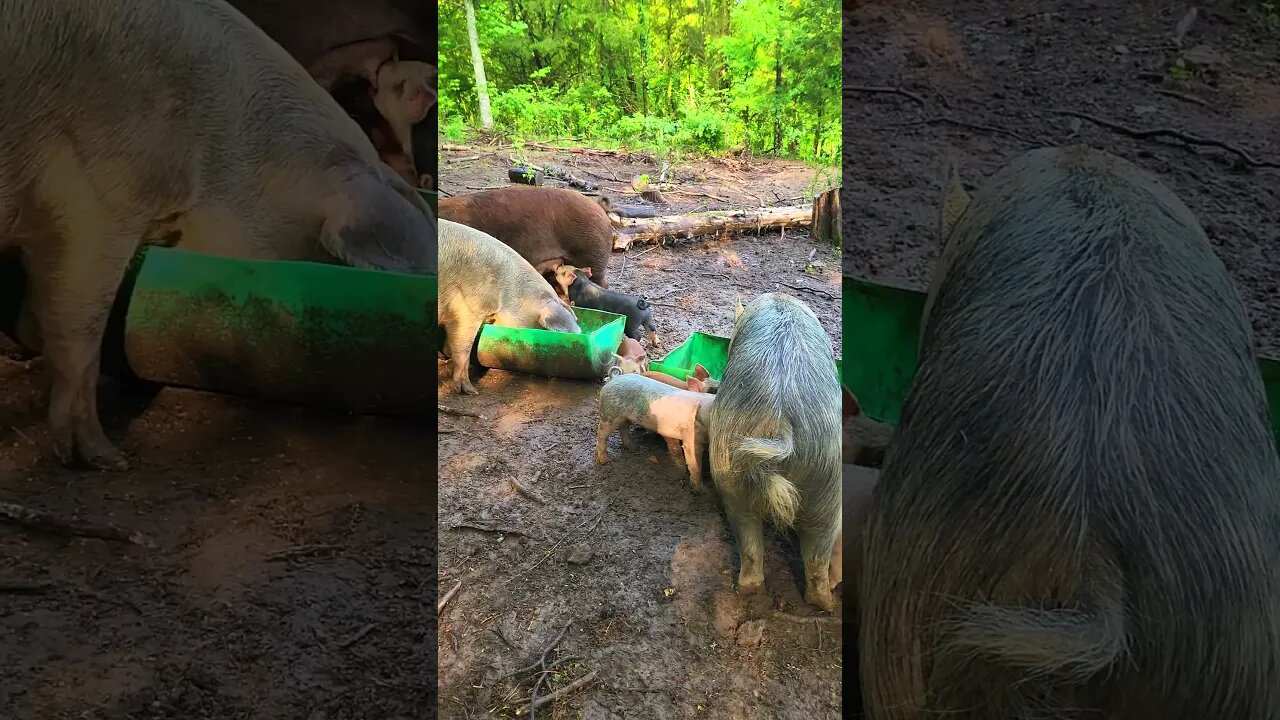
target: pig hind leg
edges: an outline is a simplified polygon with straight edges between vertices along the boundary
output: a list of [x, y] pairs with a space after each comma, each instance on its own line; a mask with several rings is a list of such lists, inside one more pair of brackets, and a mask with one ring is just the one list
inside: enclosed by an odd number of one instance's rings
[[98, 469], [125, 470], [129, 464], [104, 434], [98, 415], [97, 396], [101, 344], [115, 296], [145, 228], [134, 221], [114, 220], [88, 202], [76, 210], [62, 214], [60, 231], [41, 241], [31, 243], [27, 257], [35, 316], [40, 328], [44, 353], [50, 375], [48, 422], [55, 453], [64, 464], [73, 463], [77, 456]]
[[618, 419], [614, 420], [602, 418], [599, 425], [597, 435], [596, 458], [597, 463], [601, 465], [608, 464], [610, 460], [607, 451], [607, 445], [608, 439], [614, 431], [620, 428], [624, 429], [623, 436], [625, 445], [630, 423], [625, 419]]
[[733, 529], [738, 545], [740, 562], [739, 583], [739, 593], [748, 594], [758, 592], [763, 589], [764, 582], [763, 567], [763, 521], [761, 515], [752, 507], [752, 503], [743, 494], [740, 488], [721, 486], [721, 492], [726, 513]]
[[832, 533], [826, 529], [801, 528], [799, 535], [800, 548], [805, 570], [805, 598], [807, 602], [828, 612], [834, 610], [834, 601], [831, 591], [833, 585], [830, 571], [833, 563], [839, 561], [834, 552], [836, 547]]

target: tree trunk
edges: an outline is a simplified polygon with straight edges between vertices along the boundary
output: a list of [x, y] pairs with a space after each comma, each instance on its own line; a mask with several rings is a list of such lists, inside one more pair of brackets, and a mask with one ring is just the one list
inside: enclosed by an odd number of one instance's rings
[[614, 250], [624, 250], [635, 242], [652, 243], [668, 238], [691, 237], [723, 233], [741, 233], [769, 228], [801, 227], [809, 225], [812, 219], [812, 208], [808, 205], [801, 206], [762, 208], [752, 210], [720, 211], [651, 218], [622, 218], [615, 222]]
[[779, 39], [776, 44], [775, 73], [775, 114], [773, 152], [775, 156], [781, 155], [782, 149], [782, 122], [783, 114], [781, 101], [783, 88], [782, 43]]
[[835, 188], [815, 197], [812, 209], [811, 230], [814, 239], [839, 247], [841, 243], [842, 233], [840, 193], [840, 188]]
[[493, 122], [490, 107], [490, 101], [483, 63], [479, 45], [474, 6], [472, 0], [465, 0], [466, 21], [475, 77], [481, 125], [484, 130], [492, 130]]

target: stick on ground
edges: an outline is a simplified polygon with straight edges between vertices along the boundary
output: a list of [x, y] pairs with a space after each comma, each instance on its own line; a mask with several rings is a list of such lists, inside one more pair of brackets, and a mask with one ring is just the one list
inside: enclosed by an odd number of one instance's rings
[[1242, 165], [1253, 168], [1280, 168], [1280, 163], [1268, 161], [1259, 161], [1244, 150], [1226, 142], [1197, 136], [1168, 128], [1154, 128], [1144, 129], [1132, 128], [1122, 124], [1077, 111], [1058, 109], [1054, 113], [1078, 118], [1137, 139], [1148, 139], [1164, 137], [1180, 140], [1188, 146], [1202, 146], [1215, 147], [1234, 154]]
[[594, 669], [562, 688], [545, 696], [532, 700], [529, 706], [521, 710], [516, 713], [521, 715], [528, 713], [532, 716], [533, 710], [537, 707], [553, 702], [578, 690], [595, 680], [598, 674]]
[[483, 419], [483, 416], [475, 412], [438, 404], [438, 410], [439, 414], [442, 414]]
[[36, 510], [12, 503], [0, 503], [0, 519], [30, 529], [77, 537], [82, 537], [124, 542], [147, 547], [154, 547], [153, 542], [141, 533], [109, 525], [94, 525], [60, 519], [46, 512]]
[[438, 602], [438, 614], [443, 611], [445, 606], [459, 590], [462, 584], [462, 580], [460, 578], [455, 584]]

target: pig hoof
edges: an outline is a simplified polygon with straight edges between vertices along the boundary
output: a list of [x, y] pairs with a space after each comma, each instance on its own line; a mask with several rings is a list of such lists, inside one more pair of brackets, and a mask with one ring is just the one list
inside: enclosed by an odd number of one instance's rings
[[812, 589], [806, 593], [805, 599], [808, 603], [826, 612], [831, 613], [834, 609], [834, 599], [832, 593], [828, 590], [817, 591]]
[[596, 459], [597, 464], [602, 465], [608, 464], [612, 460], [606, 455], [597, 454]]
[[459, 394], [474, 395], [478, 395], [479, 393], [478, 389], [469, 381], [463, 381], [456, 384], [456, 389]]
[[738, 588], [739, 594], [746, 595], [751, 595], [756, 594], [762, 591], [764, 587], [763, 579], [742, 580], [740, 579]]

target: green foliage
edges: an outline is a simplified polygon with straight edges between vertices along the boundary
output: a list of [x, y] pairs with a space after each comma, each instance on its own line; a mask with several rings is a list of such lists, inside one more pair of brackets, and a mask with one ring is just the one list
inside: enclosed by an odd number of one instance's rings
[[[602, 146], [644, 147], [665, 154], [717, 154], [733, 149], [798, 158], [821, 164], [833, 164], [840, 154], [840, 6], [831, 0], [485, 0], [475, 2], [477, 30], [496, 131], [511, 136], [548, 139], [567, 138]], [[440, 0], [440, 113], [445, 135], [451, 139], [480, 124], [478, 98], [462, 0]]]

